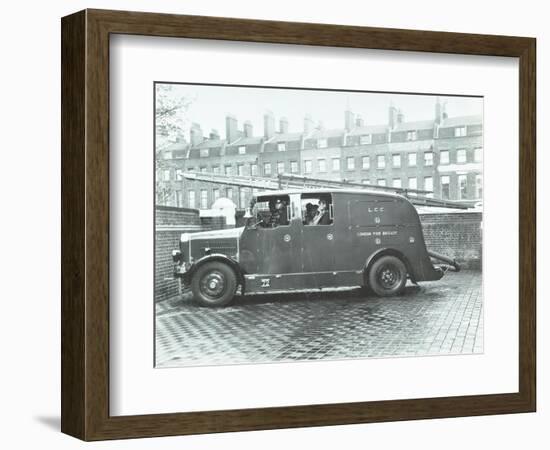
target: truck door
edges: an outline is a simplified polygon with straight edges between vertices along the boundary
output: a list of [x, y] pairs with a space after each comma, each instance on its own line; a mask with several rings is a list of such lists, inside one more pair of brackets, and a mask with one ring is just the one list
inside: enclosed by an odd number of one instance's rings
[[335, 270], [334, 259], [335, 228], [334, 220], [332, 196], [329, 194], [302, 194], [301, 199], [303, 219], [302, 222], [302, 246], [301, 250], [302, 272], [306, 273], [331, 272]]
[[[295, 212], [296, 208], [289, 195], [283, 196], [263, 197], [258, 199], [255, 225], [246, 227], [240, 241], [240, 263], [247, 274], [281, 274], [296, 273], [301, 271], [299, 252], [301, 245], [301, 227], [300, 218]], [[278, 200], [283, 203], [284, 212], [276, 211]], [[279, 216], [273, 220], [274, 213]]]

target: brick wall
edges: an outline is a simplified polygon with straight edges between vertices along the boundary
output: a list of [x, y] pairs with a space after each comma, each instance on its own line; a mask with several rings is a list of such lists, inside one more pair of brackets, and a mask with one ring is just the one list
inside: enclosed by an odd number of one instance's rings
[[155, 301], [163, 300], [177, 295], [179, 290], [179, 282], [173, 279], [172, 271], [173, 267], [171, 251], [179, 248], [179, 242], [181, 233], [203, 231], [225, 227], [225, 219], [221, 217], [211, 218], [205, 221], [201, 220], [198, 210], [194, 209], [181, 208], [161, 206], [157, 206], [155, 210]]
[[427, 248], [443, 255], [456, 259], [463, 269], [481, 269], [482, 263], [482, 212], [476, 212], [444, 213], [421, 213], [420, 216]]

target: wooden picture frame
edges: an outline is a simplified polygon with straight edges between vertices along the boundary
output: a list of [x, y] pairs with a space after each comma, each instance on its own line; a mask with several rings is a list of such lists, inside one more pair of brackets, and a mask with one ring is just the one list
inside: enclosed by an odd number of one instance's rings
[[[62, 432], [86, 440], [94, 440], [285, 428], [526, 412], [536, 411], [536, 250], [536, 210], [535, 39], [528, 38], [331, 25], [99, 10], [86, 10], [62, 18], [62, 377]], [[122, 34], [341, 47], [512, 57], [519, 58], [519, 167], [520, 173], [519, 234], [519, 391], [514, 393], [297, 406], [130, 416], [109, 416], [109, 38], [110, 34]]]

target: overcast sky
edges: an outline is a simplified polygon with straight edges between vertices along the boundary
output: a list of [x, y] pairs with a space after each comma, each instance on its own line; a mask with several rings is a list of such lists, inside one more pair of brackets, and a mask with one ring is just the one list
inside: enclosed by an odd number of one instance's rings
[[[425, 120], [434, 119], [436, 95], [420, 95], [388, 93], [353, 92], [272, 88], [262, 88], [223, 86], [206, 86], [178, 84], [173, 88], [174, 95], [194, 99], [187, 112], [189, 122], [195, 122], [200, 124], [205, 135], [212, 129], [217, 129], [223, 138], [225, 134], [225, 116], [230, 113], [237, 118], [239, 130], [246, 119], [251, 121], [254, 128], [254, 135], [263, 135], [263, 116], [268, 109], [274, 113], [278, 128], [278, 121], [282, 116], [288, 119], [290, 132], [302, 130], [305, 115], [310, 114], [314, 122], [322, 121], [325, 128], [344, 128], [344, 112], [348, 105], [353, 112], [362, 116], [366, 125], [382, 125], [388, 123], [388, 107], [392, 103], [404, 113], [406, 121]], [[446, 102], [446, 107], [449, 117], [483, 113], [483, 98], [439, 96], [441, 102]], [[187, 140], [189, 135], [185, 129]]]

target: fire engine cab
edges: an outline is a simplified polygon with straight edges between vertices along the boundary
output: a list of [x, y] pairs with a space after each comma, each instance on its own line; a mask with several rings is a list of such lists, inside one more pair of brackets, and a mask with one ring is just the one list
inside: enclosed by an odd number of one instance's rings
[[[456, 261], [435, 253], [427, 251], [418, 214], [411, 201], [401, 194], [360, 189], [288, 189], [264, 192], [254, 196], [245, 216], [247, 225], [239, 228], [182, 234], [179, 249], [173, 251], [174, 275], [182, 280], [185, 286], [190, 287], [195, 300], [206, 306], [224, 306], [231, 302], [238, 290], [243, 294], [348, 287], [368, 287], [378, 296], [393, 296], [402, 293], [408, 278], [414, 283], [441, 279], [447, 269], [460, 270]], [[433, 265], [432, 260], [439, 260], [445, 264]]]

